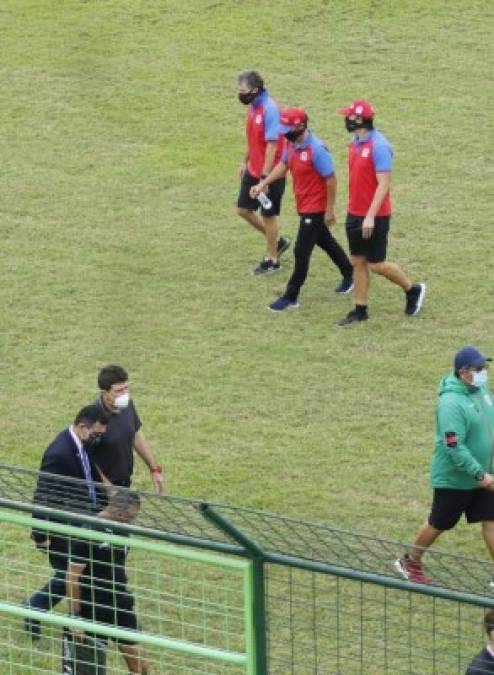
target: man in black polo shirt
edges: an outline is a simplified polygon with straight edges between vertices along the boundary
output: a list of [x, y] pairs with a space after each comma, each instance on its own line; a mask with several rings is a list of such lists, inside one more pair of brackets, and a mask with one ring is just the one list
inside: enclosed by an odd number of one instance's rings
[[[134, 597], [127, 585], [128, 581], [125, 568], [128, 547], [106, 542], [82, 540], [73, 542], [66, 579], [66, 593], [69, 600], [69, 608], [71, 615], [92, 621], [135, 631], [139, 628], [134, 610]], [[140, 507], [139, 495], [135, 492], [121, 489], [112, 495], [106, 508], [99, 513], [100, 518], [113, 521], [127, 523], [132, 522], [137, 515]], [[130, 673], [147, 674], [150, 668], [144, 648], [132, 639], [119, 639], [115, 640], [122, 655], [125, 660]], [[108, 640], [102, 636], [83, 632], [74, 634], [76, 660], [79, 645], [87, 660], [87, 644], [98, 640], [100, 652]], [[115, 527], [103, 526], [104, 533], [125, 535], [116, 523]]]
[[491, 609], [485, 612], [484, 623], [488, 639], [488, 643], [484, 649], [475, 656], [468, 668], [465, 675], [479, 675], [491, 673], [494, 673], [494, 609]]
[[158, 492], [164, 492], [165, 482], [161, 466], [157, 464], [149, 444], [141, 429], [142, 424], [134, 404], [129, 395], [128, 373], [125, 369], [117, 365], [108, 365], [101, 369], [98, 376], [98, 384], [100, 391], [98, 402], [109, 416], [106, 432], [101, 438], [94, 452], [94, 458], [102, 474], [114, 485], [130, 487], [134, 464], [134, 449], [148, 467], [153, 484]]

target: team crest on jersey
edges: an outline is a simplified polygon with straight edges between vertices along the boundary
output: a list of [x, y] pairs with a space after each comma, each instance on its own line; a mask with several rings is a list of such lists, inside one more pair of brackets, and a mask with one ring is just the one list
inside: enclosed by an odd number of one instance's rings
[[255, 118], [255, 124], [260, 125], [262, 122], [262, 114], [257, 114]]
[[300, 160], [306, 162], [308, 158], [308, 153], [304, 151], [300, 153]]
[[367, 147], [363, 149], [361, 155], [363, 158], [367, 158], [370, 154], [370, 148]]

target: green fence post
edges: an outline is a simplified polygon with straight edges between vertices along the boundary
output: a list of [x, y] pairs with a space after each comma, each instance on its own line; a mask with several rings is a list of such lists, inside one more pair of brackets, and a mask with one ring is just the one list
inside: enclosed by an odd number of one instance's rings
[[254, 643], [256, 670], [254, 675], [268, 675], [267, 654], [265, 591], [265, 583], [264, 570], [265, 556], [264, 552], [254, 541], [249, 538], [230, 521], [225, 518], [210, 505], [206, 503], [200, 503], [197, 508], [203, 515], [237, 543], [244, 547], [252, 561], [253, 565], [252, 573], [253, 599]]

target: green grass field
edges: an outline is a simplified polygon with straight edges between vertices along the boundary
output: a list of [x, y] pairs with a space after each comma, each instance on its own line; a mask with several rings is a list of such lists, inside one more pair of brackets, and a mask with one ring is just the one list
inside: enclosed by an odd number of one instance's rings
[[[1, 236], [0, 256], [2, 461], [35, 468], [47, 443], [96, 392], [96, 370], [108, 361], [124, 364], [131, 372], [132, 390], [147, 434], [168, 474], [170, 492], [260, 508], [410, 541], [429, 506], [428, 465], [432, 448], [436, 386], [457, 347], [469, 342], [494, 352], [490, 329], [494, 306], [490, 276], [493, 175], [491, 155], [493, 8], [486, 0], [429, 3], [424, 0], [348, 3], [340, 1], [258, 2], [145, 0], [102, 1], [4, 0], [0, 9]], [[377, 122], [395, 147], [394, 215], [390, 253], [414, 279], [426, 281], [430, 290], [422, 315], [409, 321], [404, 315], [402, 293], [381, 279], [373, 279], [369, 325], [342, 332], [332, 326], [349, 309], [352, 300], [335, 296], [336, 270], [316, 251], [299, 310], [284, 317], [269, 314], [264, 307], [284, 287], [293, 263], [290, 251], [280, 275], [256, 280], [250, 271], [263, 253], [262, 240], [236, 217], [237, 168], [243, 149], [244, 110], [236, 99], [236, 73], [246, 67], [258, 67], [280, 104], [305, 106], [315, 132], [331, 144], [339, 179], [337, 237], [344, 242], [346, 132], [335, 109], [357, 97], [368, 97], [378, 110]], [[477, 529], [461, 526], [441, 541], [442, 548], [485, 556]], [[295, 237], [297, 222], [291, 195], [284, 202], [283, 231]], [[148, 477], [139, 465], [135, 484], [148, 488]]]

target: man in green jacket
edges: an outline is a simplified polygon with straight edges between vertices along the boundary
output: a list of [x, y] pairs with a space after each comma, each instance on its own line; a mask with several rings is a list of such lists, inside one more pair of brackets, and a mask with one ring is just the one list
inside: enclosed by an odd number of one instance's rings
[[484, 540], [494, 559], [494, 488], [493, 463], [494, 441], [494, 398], [487, 386], [487, 370], [490, 359], [470, 345], [459, 350], [454, 357], [454, 372], [441, 379], [436, 410], [436, 429], [435, 448], [431, 468], [431, 481], [434, 493], [432, 506], [427, 522], [420, 528], [414, 544], [406, 554], [395, 562], [395, 567], [405, 579], [418, 583], [431, 584], [432, 580], [425, 574], [421, 560], [423, 554], [443, 532], [453, 528], [464, 513], [468, 523], [481, 522]]

